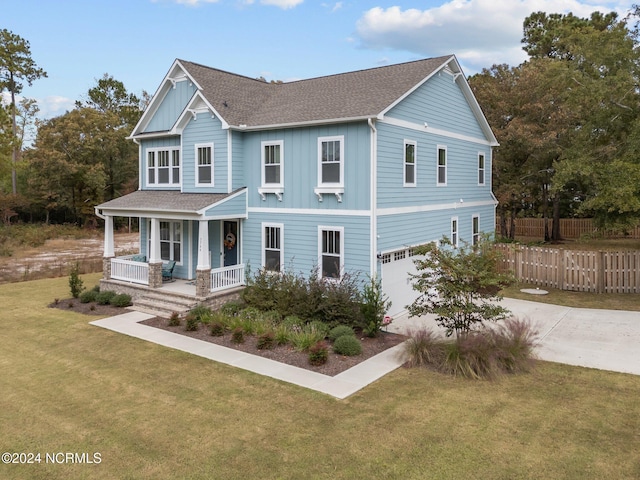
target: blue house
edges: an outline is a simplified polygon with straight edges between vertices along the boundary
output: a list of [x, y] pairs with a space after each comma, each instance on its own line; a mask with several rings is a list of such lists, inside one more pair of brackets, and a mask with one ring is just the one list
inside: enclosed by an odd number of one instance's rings
[[[171, 261], [173, 278], [191, 282], [194, 299], [207, 299], [243, 285], [247, 267], [253, 270], [312, 272], [332, 280], [346, 273], [377, 275], [392, 303], [391, 314], [399, 314], [414, 297], [407, 273], [413, 270], [413, 247], [448, 236], [454, 240], [476, 241], [481, 232], [494, 231], [496, 201], [491, 190], [492, 147], [498, 144], [454, 56], [447, 56], [287, 83], [269, 83], [182, 60], [175, 60], [130, 137], [139, 147], [139, 190], [97, 206], [95, 212], [105, 220], [104, 288], [160, 290], [170, 287], [162, 278], [162, 266]], [[112, 219], [117, 216], [140, 218], [140, 255], [115, 258]]]

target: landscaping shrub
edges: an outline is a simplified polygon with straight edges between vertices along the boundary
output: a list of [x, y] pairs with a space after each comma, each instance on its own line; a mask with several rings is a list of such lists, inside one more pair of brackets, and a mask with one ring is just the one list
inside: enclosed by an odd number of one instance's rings
[[241, 327], [237, 327], [232, 331], [231, 340], [232, 342], [237, 344], [244, 343], [245, 339], [244, 337], [245, 333], [243, 329]]
[[274, 347], [275, 341], [274, 333], [269, 331], [260, 335], [257, 340], [256, 348], [260, 350], [267, 349], [271, 349]]
[[340, 325], [333, 328], [329, 331], [328, 336], [329, 340], [334, 343], [337, 338], [346, 335], [355, 336], [355, 333], [352, 327], [344, 325]]
[[308, 358], [310, 364], [314, 366], [318, 366], [322, 365], [326, 363], [328, 359], [328, 347], [325, 341], [321, 341], [313, 345], [309, 350]]
[[226, 303], [221, 307], [219, 311], [223, 314], [227, 316], [234, 316], [238, 314], [244, 307], [245, 309], [245, 304], [235, 301], [231, 301]]
[[477, 379], [493, 379], [503, 374], [509, 373], [528, 372], [534, 367], [533, 349], [537, 333], [533, 331], [527, 322], [515, 319], [509, 319], [495, 328], [485, 328], [459, 336], [455, 339], [441, 339], [426, 328], [409, 333], [409, 338], [405, 343], [405, 352], [409, 366], [427, 366], [446, 374]]
[[362, 351], [362, 346], [360, 341], [354, 336], [346, 335], [337, 338], [333, 345], [333, 349], [336, 353], [347, 356], [352, 356], [359, 355]]
[[281, 324], [283, 325], [290, 329], [300, 329], [305, 325], [305, 321], [299, 317], [294, 315], [290, 315], [286, 317], [285, 317]]
[[84, 289], [82, 280], [79, 276], [79, 263], [75, 262], [73, 266], [71, 267], [69, 275], [69, 283], [71, 294], [73, 298], [78, 298]]
[[210, 334], [213, 336], [223, 336], [225, 332], [226, 328], [224, 324], [221, 322], [217, 320], [213, 320], [210, 325]]
[[297, 351], [307, 351], [309, 348], [325, 338], [325, 334], [317, 328], [314, 324], [310, 324], [298, 329], [291, 331], [289, 337], [289, 341]]
[[96, 296], [96, 302], [100, 305], [108, 305], [116, 294], [116, 292], [110, 291], [101, 291], [103, 292], [99, 292]]
[[178, 312], [173, 312], [170, 317], [168, 321], [168, 325], [171, 326], [178, 326], [182, 323], [181, 322], [180, 316]]
[[379, 333], [383, 325], [385, 314], [392, 304], [382, 290], [381, 282], [376, 277], [370, 277], [369, 282], [364, 286], [362, 298], [361, 312], [363, 316], [363, 332], [370, 337], [376, 337]]
[[132, 303], [131, 295], [122, 293], [123, 294], [118, 294], [112, 297], [109, 303], [113, 306], [122, 308], [125, 307], [130, 306]]
[[198, 321], [202, 323], [210, 323], [212, 316], [212, 312], [211, 308], [203, 304], [199, 304], [190, 310], [189, 313], [195, 316]]
[[318, 333], [323, 335], [323, 338], [327, 337], [328, 334], [330, 330], [329, 326], [325, 323], [321, 321], [317, 320], [311, 320], [313, 321], [307, 323], [308, 326], [316, 330]]
[[88, 303], [95, 302], [98, 292], [92, 289], [93, 290], [86, 290], [81, 293], [79, 297], [80, 302], [83, 303]]
[[194, 331], [198, 330], [199, 326], [199, 320], [197, 316], [191, 312], [189, 312], [185, 318], [185, 330], [188, 331]]

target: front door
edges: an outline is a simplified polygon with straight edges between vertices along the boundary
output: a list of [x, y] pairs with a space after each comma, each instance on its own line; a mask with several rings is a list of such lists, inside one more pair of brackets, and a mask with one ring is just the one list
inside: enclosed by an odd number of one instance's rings
[[239, 258], [239, 234], [238, 221], [223, 221], [223, 229], [222, 233], [223, 241], [223, 266], [228, 266], [237, 265]]

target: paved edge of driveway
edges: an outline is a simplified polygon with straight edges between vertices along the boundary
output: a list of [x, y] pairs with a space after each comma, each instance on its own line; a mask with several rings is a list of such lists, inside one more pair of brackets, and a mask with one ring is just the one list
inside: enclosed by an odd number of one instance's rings
[[192, 354], [269, 377], [323, 393], [339, 399], [344, 399], [399, 367], [404, 363], [401, 359], [402, 343], [390, 348], [333, 377], [222, 346], [142, 324], [138, 323], [154, 316], [151, 315], [136, 311], [89, 322], [92, 325]]

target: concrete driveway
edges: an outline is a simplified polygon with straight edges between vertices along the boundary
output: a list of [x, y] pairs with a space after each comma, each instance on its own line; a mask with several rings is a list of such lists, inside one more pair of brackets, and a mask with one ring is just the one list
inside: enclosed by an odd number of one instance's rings
[[[505, 298], [501, 304], [519, 318], [529, 320], [538, 334], [538, 344], [536, 351], [539, 359], [572, 365], [640, 375], [640, 312], [575, 308], [566, 307], [516, 299]], [[433, 316], [429, 315], [417, 318], [409, 318], [406, 314], [394, 320], [393, 330], [401, 332], [408, 328], [423, 325], [438, 329]]]

